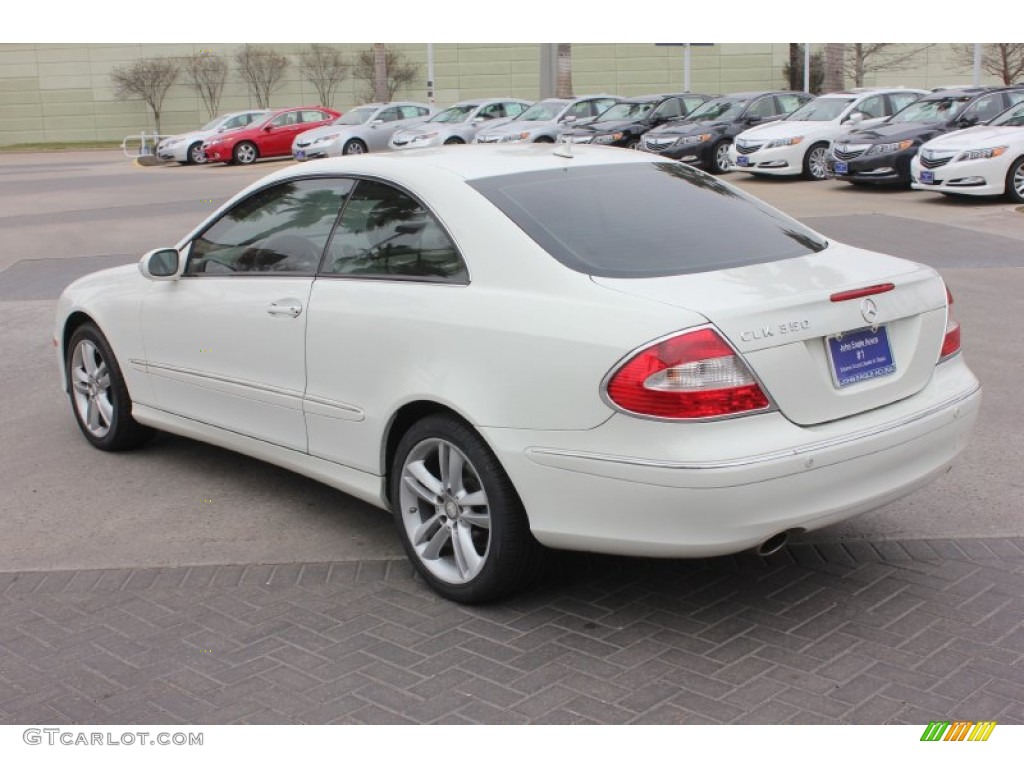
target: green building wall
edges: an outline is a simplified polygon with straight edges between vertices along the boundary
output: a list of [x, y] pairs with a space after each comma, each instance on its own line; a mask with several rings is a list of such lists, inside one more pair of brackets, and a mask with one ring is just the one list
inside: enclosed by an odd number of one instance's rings
[[[116, 100], [109, 76], [112, 68], [146, 56], [187, 56], [209, 50], [231, 60], [236, 44], [0, 44], [0, 146], [34, 142], [119, 141], [124, 136], [154, 129], [152, 114], [143, 102]], [[440, 107], [461, 99], [488, 96], [538, 97], [540, 51], [537, 44], [434, 44], [436, 102]], [[573, 79], [575, 94], [608, 93], [626, 96], [683, 89], [683, 48], [650, 44], [582, 44], [572, 45]], [[706, 45], [691, 48], [691, 91], [714, 93], [786, 87], [782, 69], [788, 58], [788, 43]], [[923, 87], [970, 81], [970, 73], [954, 61], [950, 45], [936, 45], [917, 58], [911, 68], [869, 75], [866, 85], [899, 85]], [[193, 129], [209, 119], [198, 96], [182, 84], [171, 87], [162, 107], [162, 132], [173, 133]], [[302, 80], [294, 63], [302, 46], [294, 43], [273, 45], [292, 60], [281, 87], [272, 95], [272, 107], [313, 104], [318, 101], [314, 86]], [[419, 81], [396, 94], [396, 98], [426, 101], [427, 45], [400, 44], [393, 46], [421, 67]], [[232, 65], [220, 107], [221, 113], [256, 106]], [[360, 85], [349, 77], [341, 84], [331, 105], [345, 110], [360, 102]], [[339, 48], [351, 59], [371, 44], [339, 44]]]

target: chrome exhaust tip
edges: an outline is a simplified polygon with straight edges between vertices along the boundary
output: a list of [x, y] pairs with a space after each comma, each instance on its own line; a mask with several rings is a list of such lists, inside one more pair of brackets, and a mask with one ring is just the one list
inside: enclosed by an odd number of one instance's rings
[[771, 537], [758, 546], [755, 550], [758, 555], [763, 556], [769, 556], [779, 551], [787, 544], [789, 536], [789, 531], [783, 531]]

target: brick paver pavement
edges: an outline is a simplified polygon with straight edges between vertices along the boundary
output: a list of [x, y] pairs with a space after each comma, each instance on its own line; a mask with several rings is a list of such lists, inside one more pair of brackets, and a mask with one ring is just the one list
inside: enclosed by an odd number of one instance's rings
[[0, 722], [9, 723], [925, 723], [938, 718], [1024, 723], [1024, 539], [796, 544], [765, 560], [750, 555], [684, 562], [562, 555], [542, 588], [494, 606], [464, 607], [439, 599], [400, 561], [0, 574]]

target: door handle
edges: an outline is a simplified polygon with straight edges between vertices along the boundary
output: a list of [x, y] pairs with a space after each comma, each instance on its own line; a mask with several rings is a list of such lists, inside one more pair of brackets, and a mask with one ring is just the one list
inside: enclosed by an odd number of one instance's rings
[[298, 317], [301, 313], [303, 309], [301, 302], [294, 299], [283, 299], [272, 302], [267, 309], [268, 314], [275, 316], [286, 316], [294, 318]]

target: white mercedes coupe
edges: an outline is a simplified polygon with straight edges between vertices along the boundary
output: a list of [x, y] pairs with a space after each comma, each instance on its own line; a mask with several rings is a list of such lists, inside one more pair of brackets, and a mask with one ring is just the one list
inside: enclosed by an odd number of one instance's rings
[[539, 573], [545, 547], [651, 557], [706, 557], [749, 549], [772, 553], [793, 533], [819, 528], [899, 498], [946, 471], [964, 447], [979, 410], [981, 388], [960, 354], [960, 332], [943, 279], [930, 267], [830, 241], [762, 202], [692, 167], [657, 156], [602, 147], [558, 145], [476, 146], [322, 160], [277, 171], [239, 193], [172, 248], [153, 249], [134, 265], [101, 271], [70, 284], [59, 301], [53, 340], [72, 411], [87, 441], [104, 451], [139, 447], [155, 428], [222, 446], [314, 478], [392, 512], [409, 557], [426, 581], [443, 596], [461, 602], [492, 600], [524, 587]]

